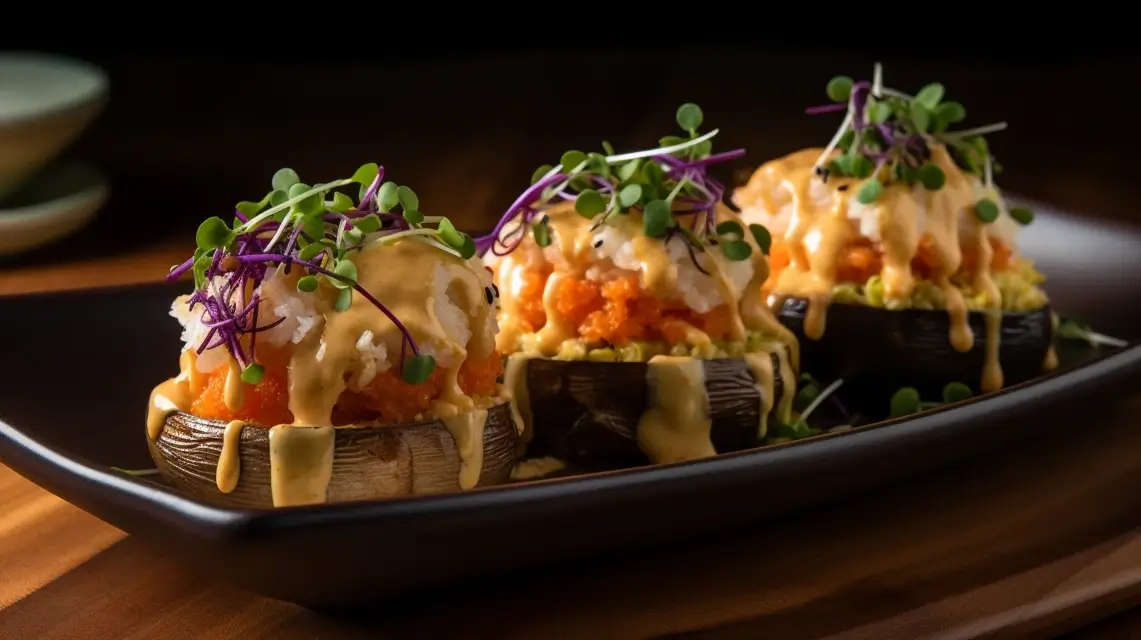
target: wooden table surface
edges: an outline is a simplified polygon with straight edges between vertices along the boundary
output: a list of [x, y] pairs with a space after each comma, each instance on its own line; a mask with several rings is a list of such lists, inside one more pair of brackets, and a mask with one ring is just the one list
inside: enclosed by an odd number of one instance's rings
[[[598, 563], [554, 575], [534, 575], [439, 595], [351, 617], [331, 617], [235, 590], [204, 577], [56, 498], [0, 465], [0, 638], [632, 637], [871, 638], [1050, 636], [1068, 632], [1141, 604], [1141, 400], [1141, 394], [1095, 416], [1098, 436], [1026, 442], [821, 509], [721, 537], [678, 545], [670, 554]], [[243, 67], [167, 76], [155, 73], [164, 61], [109, 61], [118, 105], [79, 147], [113, 175], [117, 195], [88, 235], [0, 268], [0, 294], [155, 281], [187, 251], [194, 222], [254, 190], [282, 163], [332, 176], [378, 155], [347, 152], [357, 143], [321, 130], [302, 131], [287, 145], [273, 133], [296, 112], [235, 115], [216, 95], [242, 104]], [[485, 226], [536, 166], [565, 148], [593, 143], [599, 129], [624, 131], [623, 140], [655, 139], [669, 124], [669, 112], [682, 95], [697, 95], [764, 158], [813, 139], [800, 130], [748, 128], [750, 122], [776, 117], [777, 108], [750, 90], [736, 101], [719, 92], [728, 78], [745, 78], [758, 64], [729, 51], [702, 59], [678, 56], [676, 77], [646, 103], [613, 91], [613, 100], [595, 114], [604, 127], [569, 116], [576, 106], [535, 107], [556, 94], [541, 88], [537, 97], [474, 108], [482, 123], [478, 134], [443, 119], [448, 110], [431, 107], [478, 91], [493, 94], [550, 63], [469, 64], [442, 79], [431, 69], [404, 70], [406, 83], [434, 81], [448, 86], [417, 106], [435, 114], [409, 128], [386, 138], [373, 129], [357, 134], [388, 157], [406, 158], [404, 174], [428, 202], [469, 227]], [[1031, 169], [1010, 176], [1021, 191], [1064, 204], [1082, 203], [1102, 213], [1128, 215], [1140, 191], [1112, 161], [1127, 152], [1057, 125], [1055, 144], [1087, 144], [1084, 159], [1050, 156], [1028, 136], [1018, 159]], [[1049, 76], [1088, 98], [1088, 68], [1012, 72], [1015, 96]], [[1088, 628], [1089, 637], [1117, 637], [1141, 625], [1138, 614], [1126, 613]], [[802, 58], [797, 72], [771, 81], [798, 87], [801, 72], [823, 87], [830, 61]], [[945, 66], [969, 92], [985, 94], [1000, 84]], [[142, 215], [152, 215], [154, 228], [145, 239], [122, 243], [118, 239]], [[170, 121], [143, 123], [137, 115], [160, 107], [175, 111]], [[271, 158], [227, 153], [236, 146], [262, 149]], [[697, 68], [716, 65], [723, 75], [703, 83]], [[330, 152], [318, 160], [295, 152], [324, 145]], [[1140, 65], [1131, 60], [1113, 73], [1134, 75]], [[430, 158], [415, 151], [426, 144], [445, 150]], [[350, 70], [291, 71], [351, 77]], [[184, 87], [212, 83], [206, 98]], [[1003, 104], [1017, 111], [1016, 97]]]

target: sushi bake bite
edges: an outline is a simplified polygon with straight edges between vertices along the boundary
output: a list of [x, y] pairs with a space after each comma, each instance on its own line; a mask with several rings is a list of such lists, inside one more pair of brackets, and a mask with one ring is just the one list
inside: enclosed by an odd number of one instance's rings
[[504, 384], [537, 449], [584, 466], [599, 468], [692, 460], [753, 446], [763, 439], [771, 419], [789, 422], [798, 368], [797, 341], [764, 304], [760, 286], [768, 277], [769, 234], [761, 225], [744, 226], [722, 202], [724, 186], [707, 174], [708, 166], [743, 155], [743, 149], [714, 155], [711, 142], [717, 131], [698, 133], [704, 116], [695, 104], [680, 107], [676, 118], [684, 135], [663, 137], [659, 148], [620, 154], [604, 142], [604, 153], [565, 152], [557, 166], [542, 166], [490, 235], [476, 240], [485, 261], [493, 269], [500, 296], [498, 351], [508, 355]]
[[[434, 493], [499, 483], [508, 480], [521, 429], [497, 385], [504, 367], [495, 345], [498, 300], [489, 270], [478, 261], [473, 239], [457, 231], [448, 218], [425, 216], [412, 189], [383, 181], [384, 169], [368, 163], [351, 178], [310, 186], [287, 168], [273, 176], [271, 192], [258, 202], [240, 202], [232, 222], [214, 216], [198, 227], [195, 255], [171, 271], [170, 279], [193, 274], [194, 292], [175, 300], [170, 314], [183, 326], [180, 374], [154, 388], [148, 407], [147, 428], [151, 454], [160, 472], [175, 484], [196, 495], [236, 505], [256, 507], [289, 506]], [[341, 191], [350, 187], [359, 200]]]
[[986, 136], [1006, 128], [1005, 123], [974, 127], [960, 126], [967, 115], [962, 104], [944, 99], [944, 86], [930, 83], [912, 96], [886, 86], [878, 64], [871, 82], [834, 77], [826, 91], [834, 103], [808, 112], [842, 115], [841, 125], [827, 146], [800, 150], [762, 165], [731, 198], [745, 221], [766, 226], [775, 238], [763, 291], [783, 322], [801, 338], [804, 366], [820, 379], [845, 378], [846, 403], [883, 410], [893, 389], [907, 386], [931, 400], [949, 383], [964, 383], [974, 392], [990, 392], [1040, 375], [1057, 365], [1052, 346], [1056, 320], [1040, 284], [1044, 278], [1018, 250], [1018, 232], [1034, 218], [1029, 208], [1008, 205], [994, 179], [1001, 169], [989, 149]]

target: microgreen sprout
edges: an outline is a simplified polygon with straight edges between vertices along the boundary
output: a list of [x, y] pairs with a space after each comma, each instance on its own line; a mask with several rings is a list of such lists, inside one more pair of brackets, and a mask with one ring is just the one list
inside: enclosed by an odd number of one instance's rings
[[[385, 305], [359, 283], [357, 268], [351, 257], [373, 241], [388, 245], [405, 240], [425, 243], [451, 255], [467, 260], [477, 253], [474, 239], [458, 231], [447, 218], [424, 216], [416, 193], [406, 186], [384, 181], [384, 168], [372, 163], [359, 167], [352, 177], [318, 185], [304, 184], [295, 170], [284, 168], [275, 173], [271, 181], [272, 190], [259, 201], [237, 203], [232, 224], [218, 217], [207, 218], [197, 229], [195, 254], [168, 274], [168, 281], [192, 273], [195, 289], [188, 302], [191, 309], [202, 308], [202, 322], [210, 330], [198, 348], [199, 354], [210, 348], [224, 347], [241, 366], [243, 382], [257, 385], [266, 372], [256, 359], [257, 334], [284, 322], [284, 318], [259, 324], [260, 286], [273, 270], [287, 272], [296, 267], [304, 273], [296, 282], [298, 291], [315, 292], [325, 286], [338, 312], [351, 308], [355, 297], [377, 308], [398, 328], [402, 336], [400, 368], [404, 381], [415, 385], [424, 382], [436, 367], [432, 356], [422, 353], [409, 331]], [[358, 200], [335, 189], [358, 185]]]
[[1094, 347], [1105, 346], [1117, 348], [1123, 348], [1129, 345], [1127, 341], [1093, 331], [1089, 326], [1072, 319], [1062, 319], [1058, 324], [1056, 335], [1063, 339], [1083, 341]]
[[[845, 76], [833, 77], [826, 86], [826, 93], [833, 104], [809, 108], [808, 114], [844, 112], [843, 122], [817, 161], [816, 171], [825, 181], [831, 176], [855, 178], [864, 182], [855, 194], [860, 203], [871, 204], [880, 198], [886, 185], [895, 182], [918, 184], [931, 191], [941, 190], [947, 180], [943, 170], [931, 161], [931, 145], [943, 145], [957, 166], [965, 172], [977, 176], [987, 189], [993, 188], [993, 175], [1002, 171], [990, 152], [985, 135], [1006, 129], [1006, 122], [959, 130], [949, 129], [966, 120], [966, 111], [961, 103], [945, 100], [945, 87], [937, 83], [928, 84], [912, 95], [884, 86], [882, 65], [876, 63], [872, 81], [857, 81]], [[991, 222], [998, 217], [998, 210], [980, 202], [975, 208], [981, 221]], [[1030, 224], [1034, 213], [1023, 207], [1016, 207], [1009, 214], [1020, 224]]]
[[889, 418], [895, 418], [915, 414], [925, 410], [933, 409], [942, 405], [960, 402], [972, 398], [974, 394], [970, 387], [960, 382], [950, 382], [943, 389], [941, 393], [942, 401], [923, 401], [915, 388], [905, 387], [898, 390], [892, 397], [890, 401]]
[[[725, 187], [707, 173], [709, 166], [744, 156], [743, 148], [713, 155], [712, 140], [718, 129], [702, 135], [699, 131], [705, 116], [697, 104], [687, 103], [678, 107], [675, 120], [685, 134], [661, 137], [658, 148], [619, 154], [605, 141], [602, 146], [605, 154], [573, 150], [564, 153], [557, 164], [540, 166], [532, 176], [532, 184], [511, 205], [491, 233], [475, 241], [481, 255], [489, 251], [499, 256], [506, 255], [519, 246], [529, 231], [538, 245], [547, 246], [551, 241], [551, 233], [543, 212], [559, 202], [573, 202], [576, 213], [592, 220], [595, 228], [634, 211], [640, 211], [645, 235], [668, 242], [676, 238], [685, 242], [692, 258], [711, 245], [719, 245], [727, 259], [747, 260], [753, 251], [740, 224], [722, 231], [716, 225], [716, 209], [723, 199]], [[766, 254], [772, 241], [762, 227], [759, 231], [749, 228], [758, 244]]]
[[809, 427], [808, 419], [825, 401], [832, 397], [835, 392], [844, 383], [843, 379], [837, 379], [821, 391], [819, 386], [809, 375], [802, 379], [803, 384], [793, 403], [805, 405], [797, 417], [788, 424], [778, 422], [773, 429], [779, 439], [796, 440], [820, 434], [821, 429]]

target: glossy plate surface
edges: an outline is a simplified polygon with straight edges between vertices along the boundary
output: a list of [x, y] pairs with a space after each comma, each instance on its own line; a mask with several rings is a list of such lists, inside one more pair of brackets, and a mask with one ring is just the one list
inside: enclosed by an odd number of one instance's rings
[[[155, 382], [176, 373], [179, 327], [166, 313], [173, 296], [188, 289], [182, 284], [0, 299], [0, 310], [7, 330], [0, 386], [0, 460], [55, 494], [221, 579], [270, 596], [313, 606], [346, 606], [405, 594], [412, 590], [638, 547], [716, 530], [849, 494], [1058, 424], [1094, 429], [1082, 416], [1099, 403], [1112, 402], [1141, 375], [1141, 348], [1094, 351], [1075, 345], [1062, 345], [1063, 370], [1031, 383], [947, 409], [808, 440], [701, 461], [422, 498], [259, 511], [223, 509], [197, 502], [152, 482], [115, 473], [108, 467], [149, 468], [143, 421], [148, 393]], [[1086, 221], [1038, 205], [1038, 218], [1020, 241], [1050, 279], [1047, 288], [1057, 309], [1094, 325], [1099, 331], [1134, 341], [1140, 337], [1141, 230]]]

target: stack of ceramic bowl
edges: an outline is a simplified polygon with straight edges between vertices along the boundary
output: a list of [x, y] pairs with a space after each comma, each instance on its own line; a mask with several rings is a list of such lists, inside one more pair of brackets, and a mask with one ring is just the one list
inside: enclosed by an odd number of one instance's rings
[[47, 54], [0, 51], [0, 256], [22, 253], [58, 240], [77, 231], [90, 221], [104, 204], [108, 194], [107, 182], [95, 169], [81, 164], [56, 162], [57, 158], [101, 112], [107, 100], [108, 84], [106, 74], [100, 69], [84, 62]]

